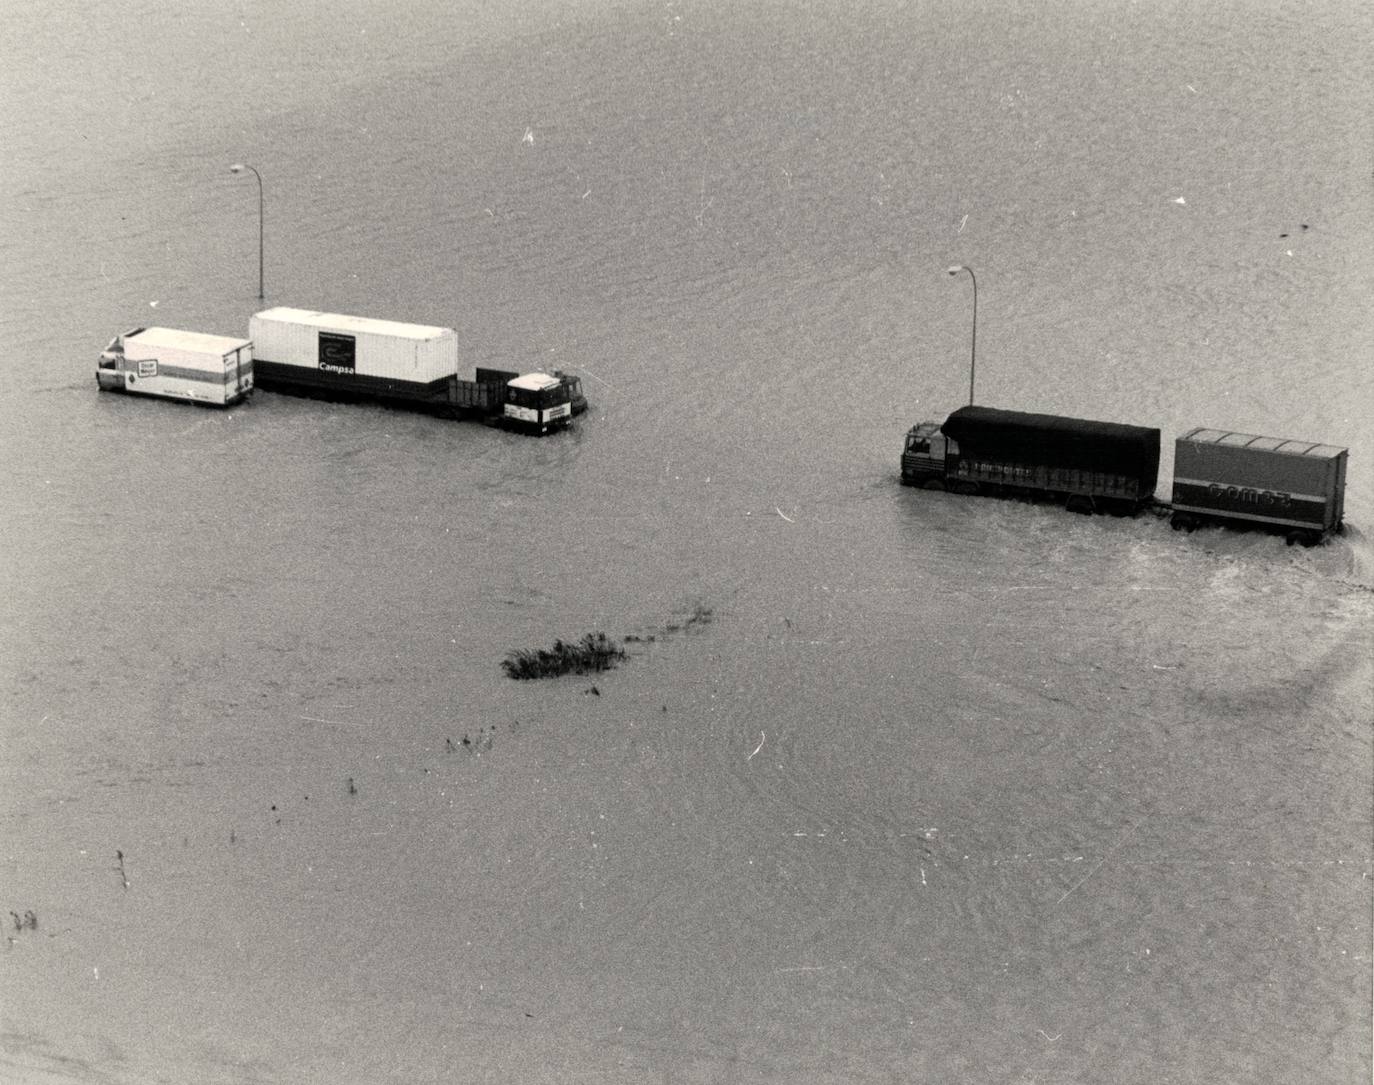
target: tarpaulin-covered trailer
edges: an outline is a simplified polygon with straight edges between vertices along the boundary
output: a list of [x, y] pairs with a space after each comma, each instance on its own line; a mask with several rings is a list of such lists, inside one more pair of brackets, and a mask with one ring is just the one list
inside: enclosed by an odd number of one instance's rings
[[1203, 521], [1246, 523], [1286, 531], [1291, 542], [1313, 543], [1341, 529], [1348, 449], [1338, 446], [1200, 427], [1176, 439], [1172, 500], [1174, 526], [1190, 528]]
[[250, 340], [158, 327], [138, 327], [114, 338], [97, 361], [97, 384], [102, 389], [222, 406], [235, 404], [247, 396], [254, 384], [253, 348]]
[[1160, 438], [1159, 429], [968, 405], [953, 412], [943, 424], [921, 423], [909, 432], [901, 463], [904, 483], [971, 493], [1041, 494], [1065, 500], [1073, 508], [1089, 511], [1100, 507], [1128, 512], [1153, 499], [1158, 473]]
[[964, 455], [974, 452], [983, 457], [1020, 463], [1096, 470], [1133, 476], [1143, 491], [1153, 492], [1157, 481], [1160, 441], [1160, 430], [1138, 426], [968, 405], [953, 412], [941, 427], [946, 435], [958, 441]]

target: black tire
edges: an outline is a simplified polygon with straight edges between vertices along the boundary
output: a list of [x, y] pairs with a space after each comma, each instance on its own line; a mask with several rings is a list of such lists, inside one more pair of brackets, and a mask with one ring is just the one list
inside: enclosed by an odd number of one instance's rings
[[923, 483], [922, 488], [926, 490], [941, 492], [946, 491], [946, 486], [943, 480], [936, 478], [932, 478]]

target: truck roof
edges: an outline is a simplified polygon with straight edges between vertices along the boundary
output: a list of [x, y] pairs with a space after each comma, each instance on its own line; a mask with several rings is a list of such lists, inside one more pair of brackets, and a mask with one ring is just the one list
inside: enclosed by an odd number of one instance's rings
[[1305, 441], [1249, 434], [1204, 427], [1197, 427], [1182, 436], [1177, 440], [1235, 448], [1243, 448], [1280, 454], [1328, 459], [1335, 458], [1349, 450], [1341, 447]]
[[507, 386], [523, 390], [538, 391], [556, 387], [561, 383], [559, 379], [541, 372], [533, 372], [518, 377], [509, 381]]
[[456, 335], [452, 328], [408, 323], [364, 317], [287, 307], [276, 307], [254, 314], [254, 318], [309, 326], [422, 340], [428, 340]]
[[125, 342], [136, 341], [149, 346], [183, 350], [206, 354], [224, 355], [249, 345], [251, 340], [159, 327], [149, 327], [124, 336]]

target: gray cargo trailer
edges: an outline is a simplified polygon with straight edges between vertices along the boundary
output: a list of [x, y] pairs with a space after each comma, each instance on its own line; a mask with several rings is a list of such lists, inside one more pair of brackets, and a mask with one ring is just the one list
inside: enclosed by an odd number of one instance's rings
[[1289, 543], [1315, 544], [1343, 527], [1343, 502], [1348, 450], [1337, 446], [1198, 427], [1176, 440], [1171, 522], [1176, 529], [1191, 529], [1205, 522], [1255, 527], [1286, 533]]
[[1158, 473], [1160, 434], [1159, 429], [968, 405], [953, 412], [943, 424], [924, 422], [909, 430], [902, 458], [903, 483], [970, 494], [982, 493], [1045, 496], [1064, 501], [1072, 509], [1089, 512], [1099, 509], [1132, 512], [1153, 499]]

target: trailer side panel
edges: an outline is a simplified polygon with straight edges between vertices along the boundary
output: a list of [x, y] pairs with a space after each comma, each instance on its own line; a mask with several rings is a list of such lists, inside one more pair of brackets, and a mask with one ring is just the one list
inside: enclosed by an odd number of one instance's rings
[[[1019, 475], [1020, 481], [1007, 481], [1007, 485], [1143, 500], [1151, 498], [1157, 485], [1160, 439], [1159, 429], [975, 406], [958, 408], [941, 427], [944, 434], [957, 442], [959, 461], [954, 473], [965, 470], [981, 472], [983, 468], [963, 468], [964, 463], [991, 465], [986, 470]], [[1077, 480], [1073, 489], [1061, 484], [1070, 479]]]
[[370, 398], [436, 405], [446, 404], [457, 369], [457, 338], [453, 329], [279, 307], [254, 314], [249, 325], [256, 349], [258, 385], [269, 389], [341, 398]]
[[1342, 522], [1347, 450], [1334, 446], [1203, 428], [1198, 428], [1176, 440], [1172, 504], [1177, 512], [1327, 532], [1337, 529]]

